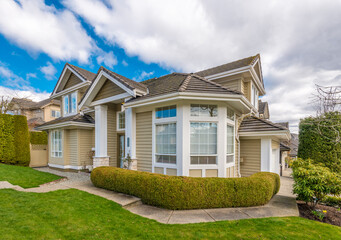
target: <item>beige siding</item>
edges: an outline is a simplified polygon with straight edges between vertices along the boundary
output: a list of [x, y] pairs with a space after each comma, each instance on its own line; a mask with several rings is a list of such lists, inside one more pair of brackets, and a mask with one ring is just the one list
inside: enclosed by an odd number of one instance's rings
[[166, 170], [166, 174], [172, 176], [177, 176], [177, 169], [175, 169], [167, 168]]
[[51, 133], [49, 130], [48, 139], [48, 163], [52, 164], [63, 165], [69, 165], [69, 151], [68, 146], [69, 142], [68, 135], [68, 130], [62, 130], [62, 139], [63, 143], [62, 152], [62, 157], [60, 158], [52, 157], [51, 154], [51, 145], [52, 147], [51, 140]]
[[226, 79], [222, 78], [224, 79], [220, 79], [215, 82], [227, 88], [234, 90], [241, 91], [241, 79], [233, 80]]
[[244, 92], [243, 92], [246, 98], [250, 101], [251, 101], [251, 82], [245, 82], [244, 85]]
[[69, 130], [68, 138], [69, 140], [69, 145], [68, 143], [69, 151], [69, 157], [70, 165], [75, 166], [80, 166], [78, 158], [79, 154], [78, 141], [78, 130]]
[[218, 177], [218, 170], [216, 169], [207, 169], [206, 172], [206, 177]]
[[108, 128], [107, 135], [107, 151], [108, 155], [110, 158], [109, 165], [112, 166], [118, 166], [117, 157], [117, 141], [118, 135], [117, 137], [116, 122], [116, 105], [108, 105], [107, 120], [107, 130]]
[[144, 112], [142, 113], [137, 113], [136, 116], [136, 146], [137, 166], [137, 170], [151, 172], [152, 170], [152, 112]]
[[164, 168], [156, 167], [154, 169], [154, 173], [163, 174], [164, 174]]
[[230, 175], [229, 173], [229, 176], [226, 177], [237, 177], [238, 175], [238, 152], [239, 144], [237, 140], [235, 140], [235, 167], [231, 168], [233, 171]]
[[200, 169], [190, 169], [189, 172], [189, 176], [192, 177], [202, 177], [202, 170]]
[[242, 177], [246, 177], [251, 175], [257, 172], [260, 172], [261, 168], [261, 140], [259, 139], [251, 139], [246, 140], [241, 140], [240, 142], [241, 146], [240, 151], [241, 158], [243, 158], [243, 162], [241, 164], [241, 173]]
[[280, 146], [279, 142], [277, 142], [273, 140], [272, 141], [272, 149], [278, 149]]
[[43, 110], [44, 112], [44, 116], [43, 120], [46, 122], [56, 119], [55, 117], [52, 117], [52, 110], [58, 111], [62, 111], [61, 110], [60, 106], [54, 105], [48, 105], [50, 106], [46, 106]]
[[58, 88], [57, 92], [59, 92], [65, 89], [69, 88], [82, 82], [77, 76], [72, 73], [68, 79], [64, 87], [62, 89], [61, 86]]
[[126, 92], [121, 88], [119, 87], [111, 81], [110, 80], [106, 80], [105, 82], [95, 97], [93, 101], [95, 101], [110, 97]]
[[79, 141], [79, 158], [80, 164], [81, 166], [92, 165], [92, 160], [90, 157], [90, 153], [92, 148], [95, 147], [92, 141], [94, 132], [93, 130], [89, 130], [81, 129], [80, 128], [78, 137]]
[[236, 170], [236, 167], [231, 166], [233, 167], [226, 168], [226, 177], [229, 178], [235, 177], [237, 176], [235, 168]]

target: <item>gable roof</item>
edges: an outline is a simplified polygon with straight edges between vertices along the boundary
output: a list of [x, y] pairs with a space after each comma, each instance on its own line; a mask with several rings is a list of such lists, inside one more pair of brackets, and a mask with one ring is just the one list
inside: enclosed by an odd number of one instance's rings
[[259, 104], [258, 110], [259, 114], [261, 114], [264, 116], [261, 118], [265, 119], [269, 119], [270, 115], [269, 110], [268, 102], [263, 102], [262, 100], [258, 100], [258, 106]]
[[91, 116], [86, 114], [82, 115], [80, 114], [76, 114], [71, 116], [61, 117], [45, 123], [39, 126], [40, 127], [42, 127], [55, 124], [67, 122], [71, 122], [88, 123], [95, 123], [95, 121]]
[[264, 119], [261, 119], [254, 116], [250, 116], [252, 117], [245, 118], [242, 122], [239, 129], [239, 132], [258, 132], [271, 131], [288, 130], [287, 128], [283, 126]]
[[261, 56], [258, 54], [256, 55], [245, 58], [235, 61], [218, 66], [207, 69], [197, 72], [196, 73], [196, 74], [204, 77], [220, 73], [244, 67], [253, 65], [253, 63]]
[[80, 75], [86, 80], [89, 81], [93, 81], [95, 79], [96, 75], [96, 74], [84, 69], [74, 65], [67, 63], [65, 64], [69, 66]]
[[167, 94], [177, 92], [190, 92], [205, 93], [228, 94], [239, 95], [243, 94], [234, 90], [229, 89], [195, 74], [191, 73], [190, 74], [180, 73], [172, 73], [158, 78], [154, 78], [140, 82], [148, 88], [148, 94], [138, 97], [129, 101], [130, 102], [148, 98], [164, 94]]
[[42, 107], [47, 105], [52, 104], [60, 106], [60, 104], [61, 104], [59, 100], [50, 99], [46, 99], [39, 102], [36, 102], [32, 100], [25, 98], [12, 98], [11, 103], [12, 104], [16, 104], [18, 105], [20, 109], [27, 110], [31, 110], [38, 109]]

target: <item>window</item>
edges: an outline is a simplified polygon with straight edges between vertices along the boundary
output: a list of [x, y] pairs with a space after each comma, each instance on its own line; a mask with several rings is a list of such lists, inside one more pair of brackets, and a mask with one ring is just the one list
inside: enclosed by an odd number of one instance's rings
[[62, 131], [60, 130], [54, 130], [52, 131], [51, 132], [51, 156], [54, 157], [62, 157]]
[[119, 112], [118, 115], [118, 126], [117, 124], [118, 130], [124, 130], [125, 128], [125, 112]]
[[157, 163], [176, 164], [176, 123], [169, 123], [167, 124], [157, 124], [156, 127], [156, 161]]
[[234, 121], [234, 111], [229, 108], [227, 108], [227, 118], [233, 121]]
[[176, 107], [174, 104], [173, 106], [169, 106], [157, 108], [156, 111], [156, 119], [167, 118], [172, 117], [176, 117]]
[[78, 112], [77, 111], [77, 92], [74, 92], [65, 96], [64, 97], [64, 114], [69, 114]]
[[213, 105], [195, 104], [191, 104], [191, 116], [208, 117], [215, 117], [218, 115], [217, 106], [218, 105]]
[[190, 127], [190, 142], [191, 164], [216, 164], [217, 152], [217, 124], [215, 123], [191, 122]]
[[60, 111], [54, 110], [51, 111], [51, 116], [54, 117], [58, 118], [59, 116], [60, 118]]
[[226, 163], [233, 163], [234, 161], [235, 142], [234, 135], [234, 126], [230, 125], [227, 125], [227, 150]]
[[257, 110], [258, 108], [258, 99], [259, 95], [258, 91], [254, 85], [252, 85], [252, 91], [251, 96], [252, 94], [251, 98], [252, 104]]

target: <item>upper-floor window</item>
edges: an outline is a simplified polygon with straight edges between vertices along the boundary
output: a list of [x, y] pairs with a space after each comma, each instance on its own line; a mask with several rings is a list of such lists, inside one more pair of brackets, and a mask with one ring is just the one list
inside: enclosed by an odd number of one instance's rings
[[234, 135], [234, 126], [228, 124], [227, 127], [227, 148], [226, 163], [233, 163], [234, 161], [235, 144]]
[[60, 111], [55, 110], [51, 110], [51, 115], [52, 117], [56, 117], [56, 118], [60, 117]]
[[176, 117], [176, 105], [172, 105], [172, 106], [161, 107], [156, 109], [156, 119], [167, 118], [172, 117]]
[[77, 111], [77, 92], [73, 92], [73, 93], [66, 95], [63, 97], [64, 109], [64, 115], [69, 114], [76, 113]]
[[252, 105], [257, 109], [258, 109], [258, 100], [259, 94], [257, 88], [253, 85], [252, 85], [251, 100]]
[[235, 118], [234, 114], [234, 111], [232, 109], [228, 108], [227, 109], [227, 118], [232, 121], [234, 121], [234, 116]]
[[125, 113], [124, 111], [122, 112], [118, 112], [117, 117], [117, 129], [120, 130], [124, 130], [125, 128]]
[[218, 113], [217, 105], [199, 104], [191, 104], [191, 116], [208, 117], [215, 117], [219, 114]]

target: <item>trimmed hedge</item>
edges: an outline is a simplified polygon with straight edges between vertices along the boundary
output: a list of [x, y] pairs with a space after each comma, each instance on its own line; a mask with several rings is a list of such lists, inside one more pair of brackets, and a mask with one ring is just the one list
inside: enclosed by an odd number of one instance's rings
[[199, 178], [171, 176], [130, 170], [113, 167], [98, 167], [93, 170], [91, 174], [91, 181], [97, 187], [106, 189], [139, 197], [143, 203], [169, 209], [190, 209], [213, 208], [242, 207], [265, 205], [279, 190], [280, 184], [280, 179], [277, 174], [264, 172], [257, 173], [249, 177], [239, 178]]
[[30, 161], [30, 148], [29, 135], [26, 117], [25, 116], [15, 115], [0, 114], [0, 162], [8, 164], [24, 166], [28, 166]]
[[48, 143], [48, 136], [46, 132], [37, 132], [31, 131], [30, 134], [30, 143], [34, 145], [47, 145]]

